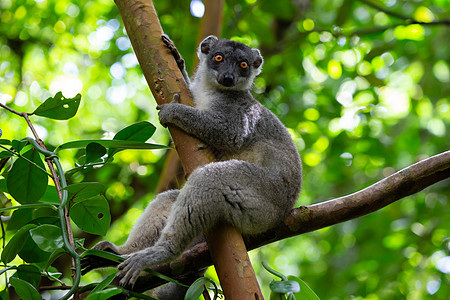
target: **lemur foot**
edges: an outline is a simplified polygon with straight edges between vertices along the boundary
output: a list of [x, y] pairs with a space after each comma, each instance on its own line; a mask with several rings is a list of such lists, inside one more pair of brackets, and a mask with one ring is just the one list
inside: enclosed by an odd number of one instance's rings
[[168, 48], [175, 59], [176, 62], [180, 70], [183, 70], [185, 67], [185, 62], [184, 60], [171, 39], [170, 39], [168, 35], [164, 34], [161, 37], [163, 42], [166, 44], [167, 48]]

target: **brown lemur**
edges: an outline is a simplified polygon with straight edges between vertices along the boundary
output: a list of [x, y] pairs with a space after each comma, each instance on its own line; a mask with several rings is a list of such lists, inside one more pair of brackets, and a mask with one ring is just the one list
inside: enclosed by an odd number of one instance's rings
[[[199, 65], [192, 82], [188, 78], [181, 56], [178, 61], [192, 94], [195, 108], [180, 104], [175, 101], [158, 107], [161, 125], [175, 125], [213, 148], [217, 161], [197, 168], [190, 176], [181, 190], [170, 190], [160, 194], [149, 204], [132, 229], [125, 244], [120, 247], [106, 241], [96, 244], [95, 249], [112, 251], [128, 258], [118, 266], [119, 270], [116, 276], [123, 286], [133, 284], [143, 269], [177, 258], [194, 239], [221, 222], [229, 223], [243, 234], [257, 234], [272, 228], [283, 220], [294, 205], [299, 194], [302, 180], [302, 168], [299, 154], [286, 128], [274, 114], [255, 100], [250, 92], [255, 78], [261, 71], [263, 60], [259, 50], [251, 48], [239, 42], [207, 36], [198, 47]], [[163, 37], [167, 45], [171, 41]], [[88, 263], [86, 270], [93, 269]]]

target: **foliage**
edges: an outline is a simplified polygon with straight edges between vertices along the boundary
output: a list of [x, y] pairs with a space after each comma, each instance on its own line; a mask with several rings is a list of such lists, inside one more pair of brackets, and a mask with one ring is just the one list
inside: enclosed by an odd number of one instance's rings
[[[223, 36], [240, 40], [261, 49], [265, 59], [263, 74], [255, 81], [254, 95], [276, 114], [288, 127], [304, 160], [304, 185], [298, 204], [306, 205], [356, 191], [416, 161], [448, 149], [450, 137], [450, 93], [448, 0], [391, 1], [351, 0], [281, 1], [230, 0], [225, 3]], [[50, 151], [69, 141], [86, 139], [88, 144], [79, 144], [83, 149], [57, 151], [64, 169], [80, 164], [76, 172], [68, 174], [69, 183], [100, 182], [106, 187], [104, 194], [109, 201], [113, 224], [106, 236], [109, 240], [120, 243], [152, 195], [163, 164], [162, 152], [122, 151], [114, 154], [114, 163], [85, 172], [83, 163], [93, 163], [103, 156], [99, 138], [112, 139], [115, 133], [131, 124], [147, 120], [157, 124], [155, 106], [132, 51], [117, 9], [112, 1], [2, 0], [0, 7], [0, 102], [20, 111], [33, 111], [42, 101], [60, 91], [69, 100], [82, 93], [77, 115], [65, 122], [33, 116], [33, 123]], [[445, 181], [366, 217], [264, 247], [250, 253], [264, 293], [268, 295], [270, 278], [255, 262], [263, 260], [286, 273], [296, 274], [305, 280], [321, 299], [344, 299], [353, 296], [360, 299], [446, 299], [450, 291], [450, 236], [449, 183]], [[154, 1], [162, 25], [182, 53], [189, 68], [193, 70], [197, 34], [200, 20], [189, 13], [189, 1]], [[12, 143], [3, 145], [37, 161], [37, 156], [18, 139], [30, 134], [20, 118], [0, 108], [0, 125], [4, 138]], [[59, 226], [56, 214], [50, 215], [50, 207], [30, 208], [14, 211], [6, 231], [5, 245], [11, 241], [12, 236], [33, 219], [48, 216], [53, 219], [36, 223]], [[167, 144], [169, 138], [166, 131], [158, 125], [152, 138], [155, 143]], [[56, 189], [50, 184], [44, 193], [45, 202], [57, 206]], [[100, 272], [85, 275], [84, 283], [100, 281]], [[93, 237], [75, 229], [75, 235], [85, 237], [91, 245]], [[30, 237], [24, 240], [25, 248], [36, 242]], [[65, 279], [69, 276], [63, 266], [58, 266]], [[23, 222], [10, 227], [13, 220]], [[3, 151], [0, 158], [12, 155]], [[3, 179], [0, 188], [5, 191], [6, 187]], [[30, 191], [23, 189], [25, 200]]]
[[[155, 128], [151, 123], [141, 122], [133, 124], [119, 131], [112, 140], [74, 141], [56, 147], [55, 152], [48, 151], [42, 144], [29, 118], [33, 114], [57, 120], [67, 120], [76, 114], [81, 98], [80, 94], [70, 99], [63, 97], [59, 91], [54, 97], [50, 97], [31, 114], [20, 113], [2, 104], [0, 105], [9, 112], [23, 117], [35, 136], [35, 140], [28, 137], [22, 140], [12, 140], [2, 139], [0, 146], [4, 153], [1, 165], [11, 164], [9, 170], [5, 171], [5, 179], [0, 179], [4, 185], [0, 192], [6, 208], [0, 208], [0, 213], [14, 211], [10, 216], [7, 228], [11, 236], [5, 246], [6, 237], [3, 233], [3, 249], [1, 254], [5, 275], [7, 271], [16, 270], [12, 277], [5, 277], [7, 282], [12, 286], [19, 297], [23, 299], [43, 299], [37, 290], [42, 276], [54, 281], [60, 281], [46, 271], [58, 257], [64, 254], [72, 255], [74, 270], [72, 289], [59, 299], [67, 299], [77, 291], [81, 277], [81, 257], [75, 250], [82, 247], [83, 241], [73, 242], [73, 234], [67, 216], [84, 232], [99, 235], [105, 235], [110, 225], [111, 217], [108, 203], [104, 196], [104, 186], [96, 182], [84, 182], [67, 185], [65, 173], [87, 172], [93, 168], [103, 165], [112, 160], [114, 155], [123, 149], [150, 149], [167, 148], [160, 145], [145, 143], [155, 132]], [[59, 149], [84, 148], [85, 155], [82, 164], [66, 172], [62, 168], [56, 153]], [[125, 291], [119, 288], [107, 288], [110, 282], [101, 281], [87, 298], [92, 299], [104, 299]], [[40, 154], [43, 154], [48, 165], [48, 174]], [[17, 255], [23, 260], [22, 264], [14, 261]], [[48, 176], [52, 179], [56, 186], [50, 186]], [[10, 195], [14, 200], [10, 200], [6, 194]], [[48, 188], [50, 195], [45, 196]], [[105, 252], [108, 257], [113, 255]], [[22, 205], [10, 206], [17, 203]], [[18, 157], [12, 162], [13, 157]]]

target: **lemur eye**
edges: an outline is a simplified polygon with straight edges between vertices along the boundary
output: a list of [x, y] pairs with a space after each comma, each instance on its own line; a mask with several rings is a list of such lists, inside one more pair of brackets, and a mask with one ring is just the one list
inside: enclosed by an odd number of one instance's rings
[[223, 56], [219, 54], [218, 53], [215, 57], [215, 61], [218, 62], [224, 61], [223, 60]]
[[248, 66], [247, 62], [243, 61], [240, 63], [240, 66], [242, 69], [246, 69]]

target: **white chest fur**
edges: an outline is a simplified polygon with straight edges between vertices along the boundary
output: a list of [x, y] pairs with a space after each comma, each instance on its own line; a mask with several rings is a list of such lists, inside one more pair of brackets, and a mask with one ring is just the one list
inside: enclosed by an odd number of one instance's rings
[[206, 89], [203, 82], [202, 81], [198, 82], [194, 81], [191, 86], [191, 91], [194, 99], [195, 107], [200, 110], [206, 110], [208, 109], [211, 102], [211, 96], [212, 98], [211, 92]]

